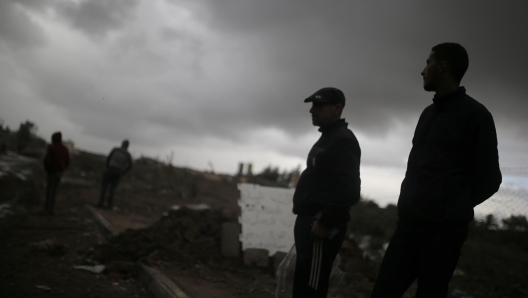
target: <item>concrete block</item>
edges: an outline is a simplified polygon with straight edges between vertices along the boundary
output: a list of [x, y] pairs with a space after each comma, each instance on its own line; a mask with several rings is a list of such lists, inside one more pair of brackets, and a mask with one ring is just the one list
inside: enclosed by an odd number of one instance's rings
[[263, 268], [268, 267], [269, 263], [269, 261], [268, 250], [262, 249], [257, 249], [249, 248], [245, 250], [244, 251], [244, 264], [250, 266], [265, 267]]
[[154, 268], [145, 265], [140, 262], [138, 262], [140, 269], [139, 275], [141, 280], [148, 285], [149, 289], [154, 293], [155, 297], [162, 298], [190, 298], [182, 289], [169, 278], [162, 273], [158, 270]]
[[91, 211], [91, 212], [95, 219], [96, 223], [101, 231], [103, 232], [103, 234], [106, 238], [110, 238], [115, 236], [119, 233], [114, 229], [113, 229], [111, 225], [94, 207], [87, 205], [86, 204], [86, 208]]
[[221, 250], [222, 256], [232, 258], [238, 258], [240, 255], [240, 243], [239, 238], [240, 232], [240, 225], [237, 223], [222, 223]]
[[286, 257], [287, 253], [281, 252], [276, 252], [274, 256], [273, 257], [273, 271], [274, 275], [276, 273], [278, 268], [280, 264], [283, 260]]

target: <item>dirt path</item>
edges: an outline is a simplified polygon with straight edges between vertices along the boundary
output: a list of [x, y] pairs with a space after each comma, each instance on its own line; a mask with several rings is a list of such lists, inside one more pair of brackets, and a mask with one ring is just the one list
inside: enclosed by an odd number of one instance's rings
[[24, 215], [17, 215], [1, 221], [0, 226], [0, 262], [2, 266], [0, 273], [0, 292], [3, 297], [104, 297], [154, 297], [137, 278], [134, 274], [125, 275], [113, 274], [96, 274], [72, 268], [76, 265], [95, 265], [90, 260], [91, 252], [103, 239], [89, 213], [81, 208], [72, 208], [64, 212], [60, 212], [55, 216], [46, 216], [32, 213]]
[[12, 153], [0, 156], [0, 202], [4, 207], [0, 217], [0, 297], [99, 297], [103, 298], [136, 297], [154, 297], [137, 278], [135, 264], [129, 265], [128, 271], [117, 268], [108, 268], [104, 274], [95, 274], [85, 270], [73, 269], [78, 265], [95, 265], [92, 256], [94, 249], [105, 241], [93, 219], [92, 215], [84, 206], [97, 192], [97, 188], [92, 181], [67, 174], [59, 189], [54, 216], [40, 214], [44, 201], [44, 176], [38, 160], [24, 157]]
[[128, 229], [141, 229], [146, 228], [152, 225], [159, 220], [159, 217], [152, 216], [150, 217], [140, 215], [128, 212], [117, 211], [111, 210], [102, 209], [98, 208], [99, 209], [93, 209], [106, 219], [111, 226], [112, 230], [117, 234], [121, 233]]

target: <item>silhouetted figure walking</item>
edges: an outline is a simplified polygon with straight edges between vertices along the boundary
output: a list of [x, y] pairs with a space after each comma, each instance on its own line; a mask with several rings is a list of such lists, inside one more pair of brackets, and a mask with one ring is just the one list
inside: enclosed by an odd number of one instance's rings
[[60, 132], [57, 132], [52, 135], [52, 144], [48, 145], [46, 154], [44, 160], [44, 166], [47, 176], [46, 201], [44, 211], [45, 212], [51, 215], [53, 214], [57, 189], [64, 171], [68, 168], [70, 162], [68, 149], [62, 143], [62, 136]]
[[466, 50], [460, 45], [455, 43], [444, 43], [433, 47], [425, 68], [422, 72], [424, 89], [435, 92], [433, 103], [424, 110], [418, 122], [413, 139], [405, 178], [402, 183], [398, 204], [398, 224], [387, 249], [371, 296], [377, 298], [401, 297], [414, 280], [418, 279], [417, 297], [446, 297], [449, 283], [457, 264], [462, 246], [466, 239], [468, 231], [468, 224], [474, 217], [473, 208], [490, 197], [499, 189], [502, 179], [498, 161], [497, 138], [494, 122], [491, 114], [482, 104], [466, 94], [465, 88], [459, 85], [468, 67], [469, 61]]
[[97, 207], [102, 208], [104, 205], [106, 193], [109, 184], [110, 186], [109, 194], [107, 204], [108, 208], [113, 208], [113, 198], [115, 189], [121, 177], [132, 168], [132, 159], [130, 154], [127, 150], [129, 144], [129, 140], [124, 140], [120, 148], [114, 148], [110, 153], [106, 161], [106, 169], [103, 174], [102, 181], [101, 195]]

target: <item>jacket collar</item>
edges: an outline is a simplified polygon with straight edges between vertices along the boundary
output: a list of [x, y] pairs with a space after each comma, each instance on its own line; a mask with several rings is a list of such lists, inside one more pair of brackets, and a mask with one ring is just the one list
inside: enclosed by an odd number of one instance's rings
[[436, 94], [433, 98], [433, 101], [435, 105], [443, 105], [461, 98], [465, 96], [466, 95], [466, 91], [465, 87], [459, 87], [458, 89], [450, 93], [440, 96], [436, 96]]
[[345, 122], [345, 119], [340, 119], [336, 121], [335, 122], [324, 127], [320, 127], [319, 130], [320, 132], [325, 133], [331, 131], [342, 126], [347, 127], [349, 123]]

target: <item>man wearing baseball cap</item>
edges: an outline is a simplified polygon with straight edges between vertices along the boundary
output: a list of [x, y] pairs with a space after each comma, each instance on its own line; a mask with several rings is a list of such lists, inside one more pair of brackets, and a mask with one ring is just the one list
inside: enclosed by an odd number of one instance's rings
[[297, 215], [294, 229], [294, 233], [297, 256], [293, 290], [293, 298], [327, 297], [329, 276], [331, 272], [332, 265], [343, 242], [346, 232], [347, 223], [350, 219], [349, 214], [350, 207], [359, 201], [360, 195], [360, 159], [361, 151], [355, 135], [347, 128], [348, 124], [340, 117], [345, 105], [345, 96], [341, 90], [334, 88], [323, 88], [303, 101], [312, 103], [311, 113], [313, 126], [318, 126], [321, 135], [308, 154], [307, 167], [301, 175], [294, 194], [293, 203], [293, 213]]

